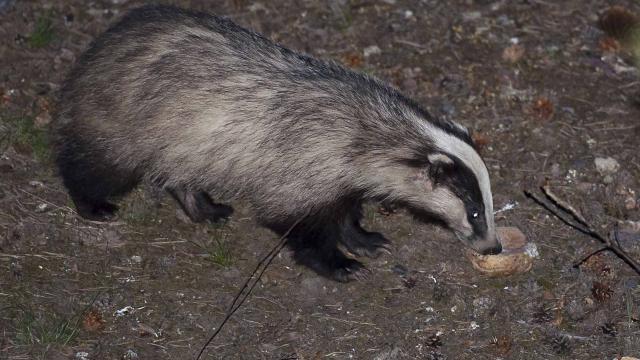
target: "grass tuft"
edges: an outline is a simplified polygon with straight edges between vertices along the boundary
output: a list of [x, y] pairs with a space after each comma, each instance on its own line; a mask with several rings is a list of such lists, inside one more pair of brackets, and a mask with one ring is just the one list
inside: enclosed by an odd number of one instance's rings
[[50, 157], [50, 145], [48, 133], [45, 129], [39, 128], [34, 124], [34, 117], [30, 116], [9, 116], [6, 114], [0, 114], [0, 150], [4, 151], [5, 146], [12, 145], [19, 149], [28, 149], [27, 153], [32, 154], [38, 161], [47, 161]]
[[35, 126], [33, 117], [21, 117], [16, 122], [16, 136], [15, 141], [20, 144], [30, 146], [36, 159], [41, 160], [46, 160], [50, 154], [49, 139], [46, 131]]
[[69, 344], [77, 337], [79, 330], [77, 321], [72, 318], [62, 318], [55, 314], [43, 314], [39, 316], [29, 310], [22, 309], [16, 320], [16, 333], [15, 338], [17, 343], [21, 345], [60, 345], [64, 346]]
[[225, 241], [219, 240], [215, 240], [210, 246], [207, 250], [209, 255], [209, 260], [215, 264], [224, 267], [229, 267], [233, 262], [233, 258], [230, 250], [228, 246]]
[[33, 48], [41, 48], [47, 46], [54, 39], [55, 35], [52, 18], [50, 12], [49, 12], [37, 18], [34, 30], [27, 38], [29, 46]]

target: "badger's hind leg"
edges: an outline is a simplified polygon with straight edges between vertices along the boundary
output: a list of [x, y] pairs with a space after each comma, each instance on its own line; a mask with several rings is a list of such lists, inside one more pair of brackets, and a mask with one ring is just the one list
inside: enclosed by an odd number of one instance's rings
[[168, 188], [167, 190], [180, 205], [182, 209], [192, 221], [197, 223], [207, 221], [216, 222], [228, 218], [233, 212], [233, 208], [227, 205], [214, 203], [210, 196], [205, 191], [190, 191], [183, 188]]
[[[287, 243], [293, 252], [293, 257], [297, 263], [308, 267], [320, 275], [341, 282], [347, 282], [353, 280], [363, 280], [371, 273], [363, 264], [356, 260], [347, 257], [337, 246], [341, 235], [340, 226], [335, 222], [318, 221], [316, 218], [308, 221], [303, 221], [292, 230], [287, 239]], [[281, 235], [287, 231], [289, 226], [266, 226]]]
[[346, 248], [350, 252], [357, 256], [366, 256], [372, 258], [376, 258], [384, 252], [390, 253], [389, 246], [391, 242], [381, 234], [376, 232], [370, 232], [362, 228], [360, 221], [362, 217], [361, 205], [357, 205], [345, 220], [341, 229], [341, 242]]
[[87, 219], [97, 221], [108, 221], [113, 220], [118, 207], [107, 200], [127, 193], [139, 183], [139, 177], [134, 173], [125, 171], [109, 166], [103, 157], [91, 146], [83, 146], [81, 142], [74, 142], [70, 141], [59, 148], [56, 161], [65, 184], [80, 216]]

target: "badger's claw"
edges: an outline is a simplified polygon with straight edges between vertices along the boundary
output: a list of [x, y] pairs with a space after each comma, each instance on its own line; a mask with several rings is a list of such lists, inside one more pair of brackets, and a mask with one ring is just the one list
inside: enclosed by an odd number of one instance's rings
[[362, 263], [354, 259], [349, 258], [336, 248], [330, 251], [325, 251], [315, 248], [305, 248], [301, 249], [294, 249], [294, 257], [298, 263], [305, 265], [319, 274], [327, 278], [341, 282], [348, 282], [354, 280], [364, 280], [369, 276], [370, 272]]
[[390, 241], [381, 234], [376, 232], [361, 232], [357, 233], [353, 233], [341, 240], [343, 244], [349, 252], [357, 256], [365, 256], [371, 258], [377, 258], [383, 253], [391, 254], [390, 245]]
[[368, 269], [361, 263], [356, 260], [350, 259], [346, 259], [344, 264], [340, 267], [336, 268], [333, 272], [331, 276], [334, 280], [341, 282], [347, 282], [355, 280], [358, 281], [364, 281], [368, 279], [372, 272]]

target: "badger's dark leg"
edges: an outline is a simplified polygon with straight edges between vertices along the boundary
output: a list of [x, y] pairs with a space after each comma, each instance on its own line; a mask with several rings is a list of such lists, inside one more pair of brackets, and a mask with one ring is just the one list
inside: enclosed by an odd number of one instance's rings
[[[288, 236], [287, 243], [292, 250], [294, 259], [300, 264], [307, 266], [322, 276], [342, 282], [366, 278], [370, 272], [359, 261], [349, 258], [336, 247], [341, 235], [341, 229], [336, 220], [313, 218], [304, 221], [297, 225]], [[280, 235], [285, 233], [291, 225], [282, 224], [274, 225], [265, 225]]]
[[384, 252], [390, 253], [389, 247], [390, 241], [381, 234], [376, 232], [370, 232], [362, 228], [360, 224], [362, 217], [362, 211], [361, 204], [357, 204], [345, 220], [341, 230], [341, 243], [346, 247], [348, 251], [358, 256], [366, 256], [374, 259]]
[[109, 202], [108, 199], [128, 192], [139, 183], [139, 178], [133, 173], [118, 171], [116, 167], [109, 167], [103, 156], [97, 155], [92, 146], [85, 146], [80, 142], [70, 141], [59, 148], [56, 161], [59, 167], [62, 178], [76, 207], [78, 214], [84, 218], [99, 221], [108, 221], [113, 219], [117, 206]]
[[197, 223], [209, 220], [213, 222], [216, 222], [229, 217], [233, 212], [233, 208], [227, 205], [214, 203], [210, 196], [205, 191], [189, 191], [183, 188], [168, 188], [167, 190], [180, 205], [183, 210], [192, 221]]

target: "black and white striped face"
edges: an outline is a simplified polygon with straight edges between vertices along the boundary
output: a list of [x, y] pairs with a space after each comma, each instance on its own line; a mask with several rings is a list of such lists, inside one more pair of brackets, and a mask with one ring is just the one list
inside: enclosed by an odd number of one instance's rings
[[427, 162], [422, 169], [416, 169], [423, 174], [417, 177], [425, 181], [426, 191], [425, 196], [428, 212], [434, 215], [446, 224], [464, 244], [483, 254], [495, 254], [501, 252], [501, 246], [496, 237], [495, 230], [491, 189], [488, 172], [485, 164], [471, 144], [466, 129], [457, 126], [451, 131], [446, 131], [430, 123], [423, 123], [424, 130], [432, 140], [434, 149], [427, 157]]

